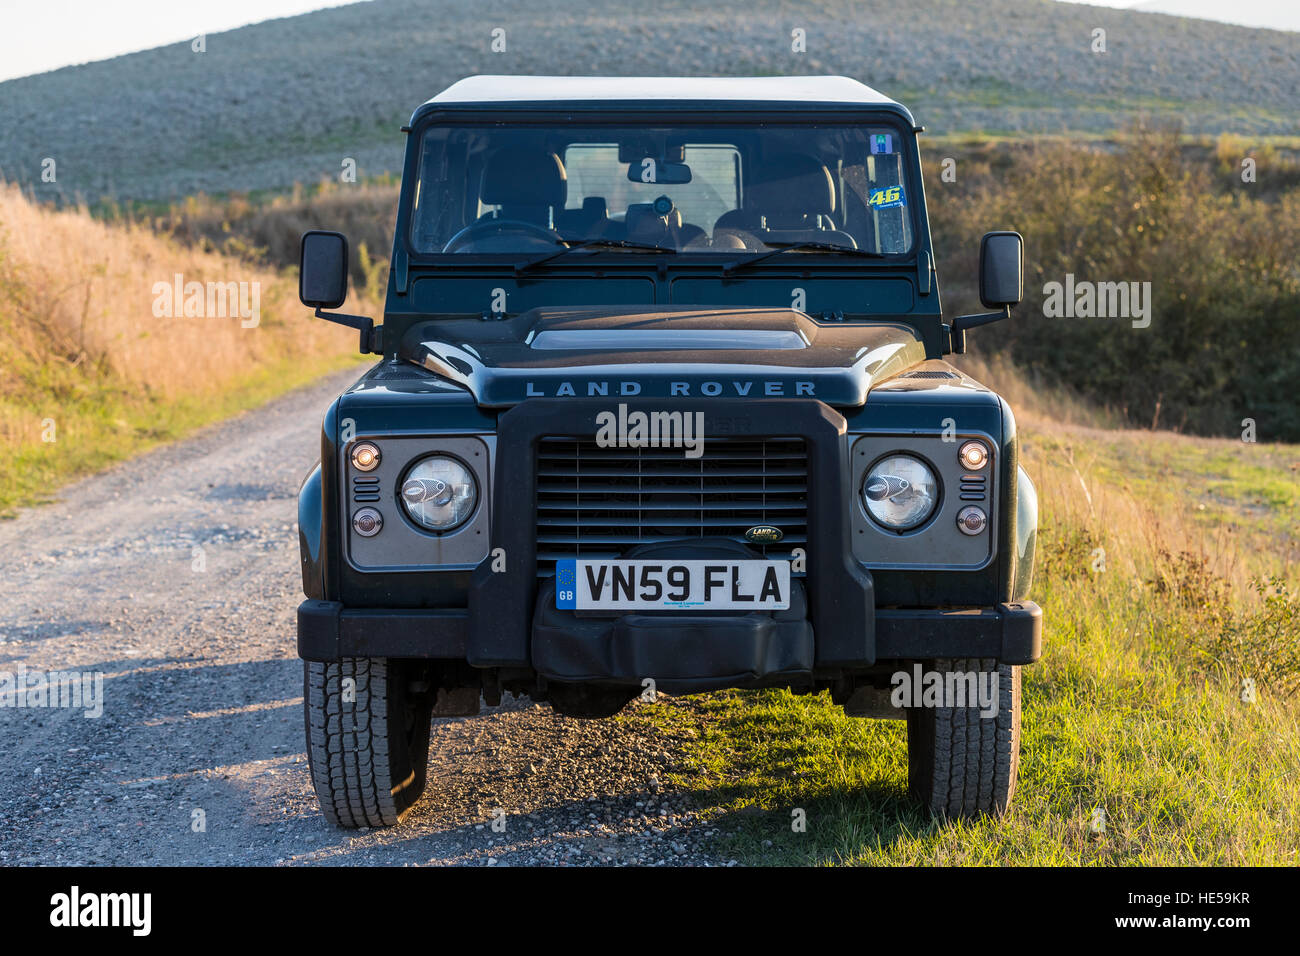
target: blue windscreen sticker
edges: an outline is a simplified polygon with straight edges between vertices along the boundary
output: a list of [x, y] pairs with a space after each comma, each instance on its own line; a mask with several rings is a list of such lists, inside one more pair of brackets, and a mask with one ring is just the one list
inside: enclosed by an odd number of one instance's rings
[[884, 133], [880, 133], [871, 135], [871, 154], [891, 154], [894, 152], [892, 139], [892, 134]]
[[576, 561], [572, 559], [561, 559], [556, 562], [555, 574], [556, 604], [556, 609], [576, 609]]
[[874, 209], [878, 210], [906, 206], [903, 188], [901, 184], [871, 189], [869, 193], [867, 202]]

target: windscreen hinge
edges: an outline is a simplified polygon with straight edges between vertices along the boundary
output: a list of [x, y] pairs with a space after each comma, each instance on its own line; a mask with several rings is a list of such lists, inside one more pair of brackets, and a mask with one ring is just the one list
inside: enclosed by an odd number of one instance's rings
[[399, 295], [405, 295], [408, 289], [409, 281], [409, 271], [407, 254], [399, 245], [395, 250], [393, 255], [392, 266], [395, 293]]

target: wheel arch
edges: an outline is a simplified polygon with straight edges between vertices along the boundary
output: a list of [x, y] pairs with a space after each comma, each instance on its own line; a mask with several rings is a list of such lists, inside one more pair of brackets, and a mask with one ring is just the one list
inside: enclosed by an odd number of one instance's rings
[[318, 461], [304, 479], [298, 493], [298, 529], [303, 591], [306, 597], [313, 600], [325, 600], [325, 577], [323, 544], [323, 502], [321, 465]]

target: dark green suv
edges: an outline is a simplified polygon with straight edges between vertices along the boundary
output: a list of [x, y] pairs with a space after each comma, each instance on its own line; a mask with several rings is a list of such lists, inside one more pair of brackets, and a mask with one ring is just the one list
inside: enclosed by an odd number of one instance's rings
[[982, 314], [942, 318], [913, 119], [905, 107], [846, 77], [676, 78], [476, 77], [458, 82], [412, 115], [383, 322], [332, 312], [346, 300], [348, 247], [338, 232], [303, 236], [300, 297], [322, 317], [358, 328], [361, 351], [382, 357], [326, 411], [320, 464], [303, 483], [298, 507], [305, 600], [297, 615], [312, 779], [327, 818], [349, 828], [395, 824], [423, 792], [432, 716], [474, 714], [509, 691], [576, 717], [610, 717], [638, 695], [768, 687], [829, 693], [849, 714], [907, 720], [910, 790], [938, 813], [958, 815], [1003, 811], [1014, 793], [1019, 749], [1020, 668], [1041, 654], [1041, 610], [1029, 600], [1037, 506], [1007, 403], [943, 359], [964, 350], [966, 329], [1005, 317], [1021, 299], [1022, 243], [1017, 233], [988, 233], [980, 250]]

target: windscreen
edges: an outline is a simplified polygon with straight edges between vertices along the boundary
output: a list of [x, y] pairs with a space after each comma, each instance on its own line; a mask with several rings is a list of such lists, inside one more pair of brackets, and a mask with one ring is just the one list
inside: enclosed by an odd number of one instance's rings
[[677, 126], [529, 125], [430, 126], [422, 136], [418, 183], [413, 196], [411, 239], [416, 253], [475, 254], [539, 253], [586, 241], [647, 245], [679, 252], [719, 253], [758, 252], [799, 243], [815, 243], [886, 254], [904, 254], [912, 249], [912, 186], [899, 129], [890, 125], [681, 125]]

